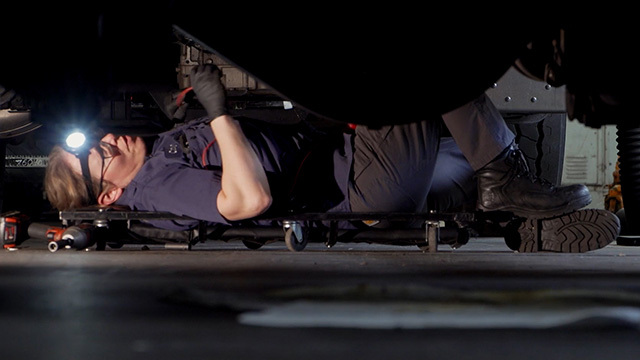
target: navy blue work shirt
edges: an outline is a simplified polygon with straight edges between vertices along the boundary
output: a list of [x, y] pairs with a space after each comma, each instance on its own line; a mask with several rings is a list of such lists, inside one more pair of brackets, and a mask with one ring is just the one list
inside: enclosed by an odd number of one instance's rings
[[[346, 134], [328, 138], [311, 129], [304, 123], [282, 125], [242, 118], [238, 118], [243, 131], [266, 171], [273, 199], [272, 207], [261, 218], [275, 217], [298, 211], [350, 211], [347, 191], [352, 160], [352, 150], [351, 137]], [[236, 224], [222, 217], [217, 208], [217, 196], [221, 189], [221, 156], [207, 117], [201, 118], [160, 134], [143, 165], [116, 203], [134, 210], [168, 212], [193, 219], [150, 222], [155, 226], [172, 230], [182, 230], [194, 228], [200, 219], [212, 224]], [[266, 224], [271, 222], [267, 220], [249, 220], [240, 223]]]

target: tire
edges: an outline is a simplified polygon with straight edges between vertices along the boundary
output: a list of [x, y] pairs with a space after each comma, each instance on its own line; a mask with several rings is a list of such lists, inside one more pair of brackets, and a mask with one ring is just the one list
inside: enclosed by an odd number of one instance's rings
[[[561, 184], [564, 157], [566, 126], [566, 113], [554, 113], [544, 116], [536, 115], [512, 118], [504, 117], [510, 129], [515, 133], [516, 137], [515, 141], [523, 152], [527, 160], [530, 169], [532, 173], [539, 177], [547, 180], [556, 185]], [[535, 121], [527, 121], [533, 118]]]

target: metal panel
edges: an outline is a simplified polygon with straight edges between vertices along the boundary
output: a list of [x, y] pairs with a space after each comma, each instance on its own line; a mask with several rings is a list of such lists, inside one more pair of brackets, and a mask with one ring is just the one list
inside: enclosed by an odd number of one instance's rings
[[566, 111], [565, 94], [565, 86], [561, 87], [555, 88], [541, 81], [531, 79], [523, 75], [512, 67], [489, 89], [485, 92], [500, 111], [507, 113], [554, 113]]

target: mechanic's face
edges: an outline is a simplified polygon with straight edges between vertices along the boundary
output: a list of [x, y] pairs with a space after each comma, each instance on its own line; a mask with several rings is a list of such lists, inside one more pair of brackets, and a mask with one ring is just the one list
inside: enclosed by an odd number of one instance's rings
[[[112, 183], [117, 187], [122, 188], [126, 187], [136, 174], [143, 164], [146, 153], [146, 147], [142, 138], [135, 136], [116, 136], [112, 134], [107, 134], [101, 140], [100, 148], [96, 147], [90, 149], [88, 164], [93, 178], [100, 178], [100, 174], [102, 174], [103, 179]], [[67, 162], [76, 173], [82, 174], [79, 158], [68, 152]]]

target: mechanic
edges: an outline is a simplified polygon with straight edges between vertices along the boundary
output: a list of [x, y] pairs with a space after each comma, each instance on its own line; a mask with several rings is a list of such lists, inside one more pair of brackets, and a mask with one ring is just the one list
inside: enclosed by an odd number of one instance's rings
[[[443, 209], [460, 204], [472, 197], [477, 182], [479, 209], [486, 211], [505, 210], [527, 218], [547, 218], [576, 211], [590, 203], [591, 197], [585, 185], [557, 187], [530, 174], [522, 155], [513, 142], [514, 136], [486, 95], [441, 117], [458, 146], [451, 142], [439, 152], [443, 122], [430, 120], [402, 125], [392, 125], [374, 129], [357, 125], [354, 135], [326, 136], [302, 122], [294, 125], [274, 125], [248, 119], [234, 119], [227, 112], [225, 91], [220, 80], [220, 71], [213, 64], [195, 67], [190, 74], [194, 93], [207, 112], [207, 117], [192, 121], [159, 135], [150, 151], [143, 138], [108, 134], [88, 153], [89, 184], [77, 156], [56, 145], [51, 152], [45, 178], [45, 191], [53, 207], [63, 211], [92, 204], [128, 206], [132, 210], [163, 211], [212, 223], [235, 224], [269, 222], [268, 218], [294, 212], [425, 212], [431, 206]], [[198, 221], [174, 220], [155, 225], [170, 229], [192, 229]], [[428, 200], [432, 183], [439, 193]]]

